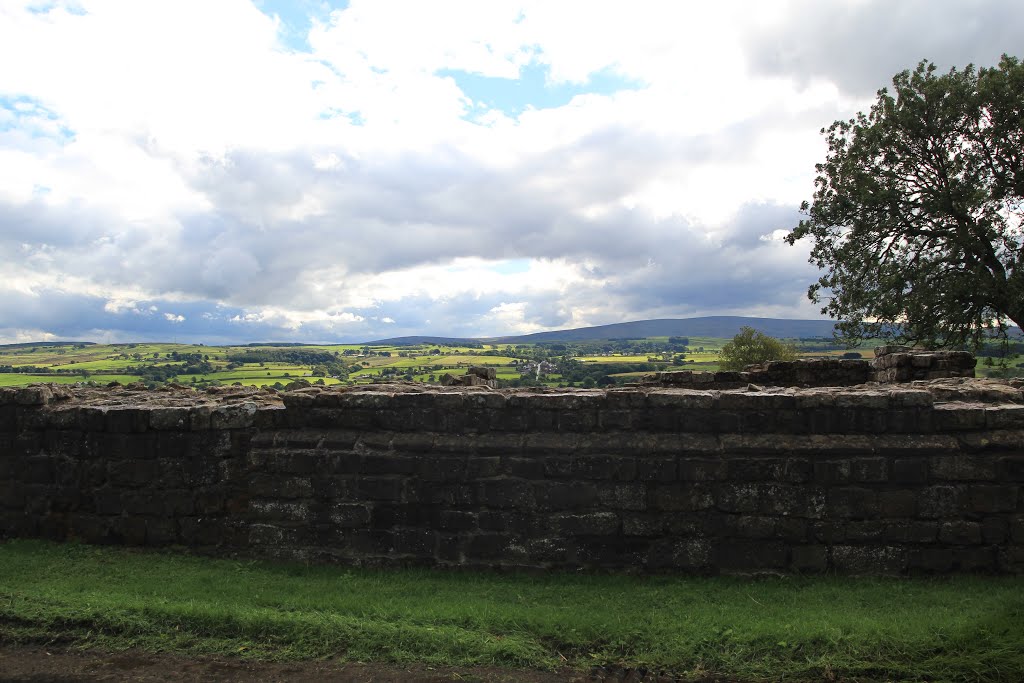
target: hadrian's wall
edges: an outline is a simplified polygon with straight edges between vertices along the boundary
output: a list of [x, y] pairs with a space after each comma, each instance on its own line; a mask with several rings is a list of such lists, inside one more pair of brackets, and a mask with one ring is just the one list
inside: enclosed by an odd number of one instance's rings
[[747, 366], [744, 371], [694, 372], [686, 370], [654, 373], [643, 378], [643, 385], [703, 389], [732, 389], [745, 387], [749, 384], [772, 386], [826, 387], [853, 386], [870, 382], [895, 383], [946, 378], [974, 378], [976, 359], [972, 353], [957, 351], [916, 352], [908, 347], [890, 345], [876, 348], [872, 360], [831, 358], [805, 359], [790, 361], [774, 361], [759, 365]]
[[355, 564], [701, 572], [1021, 572], [1024, 568], [1024, 400], [1019, 384], [951, 378], [908, 384], [819, 389], [754, 387], [706, 391], [651, 386], [587, 391], [498, 391], [483, 387], [376, 386], [339, 390], [311, 388], [279, 394], [232, 387], [206, 394], [179, 387], [161, 391], [43, 387], [0, 390], [0, 535], [153, 546], [184, 546], [206, 553], [335, 561]]

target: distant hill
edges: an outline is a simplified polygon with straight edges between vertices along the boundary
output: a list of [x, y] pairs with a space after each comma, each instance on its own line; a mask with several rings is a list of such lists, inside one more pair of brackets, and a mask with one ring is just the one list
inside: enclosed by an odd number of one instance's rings
[[493, 342], [489, 339], [467, 338], [459, 338], [432, 336], [403, 336], [360, 343], [360, 345], [380, 345], [403, 346], [411, 346], [425, 344], [430, 344], [456, 346], [464, 345], [470, 343]]
[[666, 336], [683, 336], [729, 338], [735, 336], [744, 325], [774, 337], [786, 338], [831, 337], [834, 329], [834, 320], [798, 320], [733, 316], [708, 316], [682, 319], [655, 319], [513, 336], [466, 339], [420, 336], [401, 337], [374, 341], [367, 344], [410, 345], [429, 343], [457, 345], [461, 343], [476, 342], [507, 344], [565, 341], [587, 341], [620, 338], [640, 338]]
[[95, 345], [97, 342], [81, 341], [42, 341], [38, 342], [26, 342], [6, 344], [0, 344], [0, 348], [11, 349], [39, 347], [50, 347], [74, 345], [80, 345], [84, 346]]
[[832, 337], [835, 323], [830, 320], [800, 320], [727, 316], [708, 316], [682, 319], [661, 319], [637, 321], [566, 330], [537, 333], [496, 339], [500, 343], [532, 343], [552, 341], [578, 341], [617, 338], [639, 338], [663, 336], [684, 336], [730, 338], [736, 335], [744, 325], [771, 336], [781, 338]]

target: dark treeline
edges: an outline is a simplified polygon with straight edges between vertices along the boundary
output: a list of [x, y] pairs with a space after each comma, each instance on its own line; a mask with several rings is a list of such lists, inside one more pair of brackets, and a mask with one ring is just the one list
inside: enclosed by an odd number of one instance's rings
[[323, 364], [337, 361], [337, 354], [320, 350], [311, 350], [295, 348], [289, 349], [270, 349], [248, 350], [242, 353], [227, 354], [227, 361], [234, 363], [257, 363], [276, 362], [303, 365]]
[[206, 360], [191, 360], [185, 363], [126, 367], [124, 373], [139, 375], [143, 381], [156, 382], [164, 382], [179, 375], [188, 375], [209, 374], [215, 372], [216, 368]]

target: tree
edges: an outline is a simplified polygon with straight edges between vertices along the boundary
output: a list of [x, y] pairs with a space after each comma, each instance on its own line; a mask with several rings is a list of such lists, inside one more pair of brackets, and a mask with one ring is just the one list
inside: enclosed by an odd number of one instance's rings
[[724, 345], [720, 354], [720, 367], [725, 370], [743, 370], [747, 365], [760, 364], [776, 360], [793, 360], [797, 354], [795, 348], [791, 345], [757, 331], [752, 328], [744, 326], [738, 334], [729, 342]]
[[1004, 336], [1008, 320], [1024, 324], [1024, 212], [1024, 64], [1005, 54], [998, 67], [957, 70], [938, 75], [935, 65], [923, 60], [913, 72], [905, 71], [893, 77], [893, 94], [882, 88], [869, 112], [822, 130], [830, 147], [825, 162], [818, 165], [813, 202], [800, 208], [807, 217], [784, 238], [791, 244], [807, 236], [813, 239], [810, 261], [826, 272], [807, 292], [812, 301], [824, 304], [821, 311], [838, 320], [838, 332], [849, 341], [881, 337], [930, 346], [980, 345], [993, 329]]

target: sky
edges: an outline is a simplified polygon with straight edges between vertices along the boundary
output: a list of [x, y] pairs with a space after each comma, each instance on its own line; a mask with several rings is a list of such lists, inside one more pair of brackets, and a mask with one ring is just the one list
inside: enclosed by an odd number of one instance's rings
[[725, 315], [820, 319], [805, 290], [819, 275], [807, 261], [810, 244], [782, 242], [813, 193], [814, 165], [825, 158], [821, 127], [867, 109], [892, 76], [928, 58], [941, 68], [996, 65], [1002, 52], [1024, 57], [1024, 4], [1017, 0], [761, 0], [754, 2], [515, 0], [292, 0], [0, 0], [0, 343], [56, 340], [239, 343], [264, 341], [357, 342], [407, 335], [498, 336], [646, 319]]

